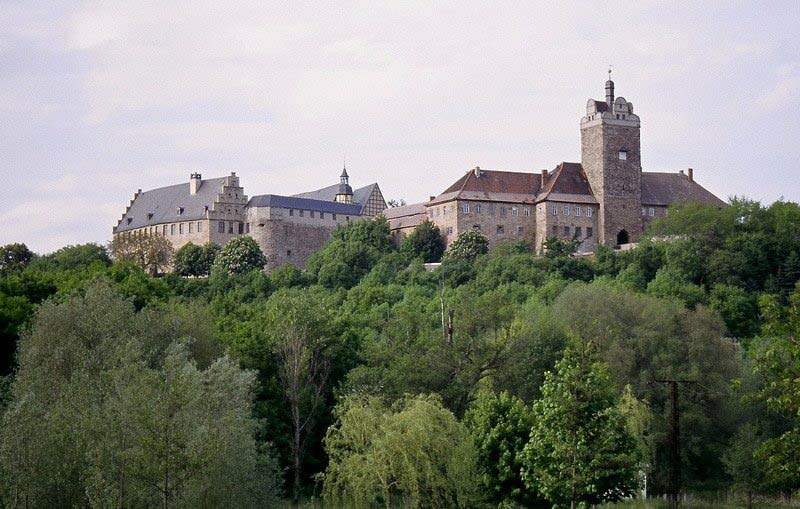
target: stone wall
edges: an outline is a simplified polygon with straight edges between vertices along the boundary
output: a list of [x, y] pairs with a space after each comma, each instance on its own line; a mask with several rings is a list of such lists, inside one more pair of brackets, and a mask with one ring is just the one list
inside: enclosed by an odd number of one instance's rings
[[[598, 241], [605, 245], [615, 245], [618, 233], [623, 230], [627, 231], [631, 242], [637, 242], [640, 236], [642, 224], [640, 218], [641, 190], [640, 132], [638, 119], [634, 121], [609, 119], [604, 118], [590, 122], [584, 120], [581, 130], [582, 164], [596, 199], [600, 205], [598, 224]], [[620, 157], [620, 151], [625, 151], [626, 157], [623, 161]]]
[[[564, 240], [571, 240], [575, 239], [584, 242], [588, 239], [596, 240], [598, 229], [598, 205], [555, 201], [547, 201], [537, 205], [537, 250], [541, 251], [544, 241], [551, 236]], [[588, 209], [592, 209], [592, 216], [588, 215]], [[569, 213], [565, 215], [565, 206]], [[556, 214], [552, 214], [555, 207]]]

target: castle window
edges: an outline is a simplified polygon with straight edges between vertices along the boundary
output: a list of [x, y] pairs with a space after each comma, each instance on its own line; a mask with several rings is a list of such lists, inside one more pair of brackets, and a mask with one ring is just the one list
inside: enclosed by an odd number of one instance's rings
[[530, 215], [530, 209], [528, 208], [524, 208], [523, 211], [523, 213], [525, 217], [529, 217]]
[[163, 225], [162, 230], [162, 235], [165, 236], [167, 235], [167, 225]]
[[497, 235], [503, 235], [504, 233], [504, 226], [502, 225], [497, 225], [496, 231], [497, 233]]
[[127, 223], [128, 225], [131, 224], [131, 223], [133, 219], [132, 217], [128, 217], [127, 219]]
[[588, 237], [592, 237], [593, 235], [593, 228], [591, 227], [587, 227], [586, 230], [586, 236]]
[[225, 231], [225, 225], [224, 221], [219, 221], [218, 226], [218, 232], [220, 233], [224, 233]]
[[479, 224], [474, 224], [472, 227], [472, 229], [477, 231], [481, 231], [481, 228]]
[[320, 212], [320, 219], [324, 219], [324, 212]]
[[242, 222], [238, 223], [238, 232], [239, 234], [243, 234], [244, 232], [244, 223], [240, 223]]
[[233, 234], [234, 232], [234, 224], [233, 222], [229, 222], [228, 225], [228, 232], [229, 234]]
[[462, 213], [467, 214], [470, 212], [470, 207], [468, 203], [464, 203], [463, 205], [462, 203]]
[[575, 230], [575, 236], [576, 238], [580, 238], [582, 235], [582, 228], [580, 227], [576, 227]]
[[451, 226], [447, 228], [447, 234], [452, 234], [453, 232], [453, 227]]
[[558, 227], [557, 225], [553, 225], [552, 230], [552, 234], [554, 237], [558, 235]]
[[250, 223], [246, 223], [245, 226], [245, 231], [248, 235], [250, 232]]
[[193, 233], [193, 224], [194, 223], [190, 222], [188, 224], [188, 233]]
[[475, 208], [475, 212], [476, 214], [480, 214], [481, 212], [481, 204], [476, 204]]
[[562, 213], [563, 211], [563, 215], [568, 216], [570, 215], [570, 209], [569, 205], [564, 205], [563, 208]]
[[653, 218], [655, 211], [653, 207], [650, 207], [648, 211], [648, 215]]
[[177, 209], [177, 213], [178, 215], [182, 215], [184, 211], [184, 208], [182, 207], [178, 207]]
[[195, 230], [199, 233], [202, 232], [202, 222], [198, 221], [197, 224], [197, 230]]
[[350, 221], [350, 216], [346, 216], [346, 221]]
[[304, 217], [304, 210], [299, 210], [299, 215], [300, 217]]
[[523, 228], [522, 226], [518, 226], [517, 229], [517, 233], [518, 235], [522, 235], [523, 233]]
[[506, 214], [506, 208], [505, 206], [501, 206], [500, 209], [500, 214], [501, 216], [505, 216]]
[[175, 235], [175, 224], [171, 224], [170, 227], [170, 235]]
[[337, 215], [338, 214], [334, 213], [333, 212], [332, 217], [334, 221], [337, 220]]
[[517, 207], [512, 207], [511, 212], [512, 212], [512, 216], [517, 216], [519, 215], [519, 211]]
[[618, 114], [616, 114], [616, 119], [620, 119], [620, 115]]
[[580, 217], [582, 214], [581, 208], [580, 206], [576, 206], [575, 209], [575, 216]]
[[627, 160], [627, 151], [625, 150], [620, 150], [618, 154], [619, 161], [620, 160]]
[[647, 208], [643, 207], [641, 209], [641, 214], [642, 216], [646, 216], [646, 209]]
[[291, 250], [287, 250], [287, 257], [291, 257], [292, 253], [292, 251]]
[[556, 205], [553, 205], [552, 208], [552, 215], [556, 216], [558, 212], [558, 209]]
[[570, 235], [570, 227], [568, 226], [564, 226], [563, 229], [564, 236], [568, 238]]
[[315, 213], [312, 209], [312, 211], [310, 211], [310, 217], [313, 218], [315, 217]]
[[587, 207], [586, 212], [586, 216], [588, 217], [592, 217], [593, 211], [594, 210], [590, 207]]
[[294, 211], [293, 209], [289, 209], [289, 216], [293, 216], [294, 215]]

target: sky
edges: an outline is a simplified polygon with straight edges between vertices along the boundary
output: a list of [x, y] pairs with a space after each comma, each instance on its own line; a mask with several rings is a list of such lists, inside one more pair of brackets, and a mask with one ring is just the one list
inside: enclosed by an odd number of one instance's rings
[[471, 168], [537, 172], [563, 161], [580, 161], [579, 122], [589, 98], [601, 98], [610, 63], [618, 95], [633, 103], [642, 124], [642, 163], [644, 171], [673, 171], [693, 167], [696, 181], [721, 197], [744, 196], [767, 203], [780, 199], [800, 202], [800, 2], [634, 1], [578, 2], [284, 1], [32, 1], [0, 0], [0, 245], [20, 241], [42, 254], [72, 243], [106, 242], [134, 192], [187, 181], [193, 171], [209, 178], [236, 172], [247, 194], [293, 194], [337, 183], [344, 159], [354, 188], [378, 181], [385, 197], [415, 203], [439, 193]]

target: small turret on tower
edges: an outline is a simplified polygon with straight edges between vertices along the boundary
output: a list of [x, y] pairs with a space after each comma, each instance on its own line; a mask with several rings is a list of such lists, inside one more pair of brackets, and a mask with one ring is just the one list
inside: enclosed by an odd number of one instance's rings
[[614, 96], [614, 83], [611, 79], [611, 71], [610, 68], [608, 72], [609, 74], [609, 78], [605, 84], [605, 94], [606, 102], [610, 110], [614, 102], [615, 97]]

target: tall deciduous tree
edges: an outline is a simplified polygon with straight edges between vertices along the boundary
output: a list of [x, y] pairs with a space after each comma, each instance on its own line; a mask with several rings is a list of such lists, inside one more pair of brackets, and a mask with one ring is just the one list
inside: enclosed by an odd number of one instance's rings
[[250, 236], [234, 237], [226, 243], [217, 255], [214, 266], [231, 274], [243, 274], [255, 270], [262, 270], [266, 262], [266, 259], [260, 248], [254, 239]]
[[135, 312], [133, 306], [102, 284], [87, 288], [85, 296], [76, 296], [61, 304], [49, 301], [39, 309], [31, 330], [20, 341], [19, 370], [0, 429], [0, 474], [6, 487], [5, 502], [12, 506], [142, 506], [259, 506], [272, 502], [277, 485], [274, 463], [258, 450], [254, 437], [255, 422], [250, 415], [254, 374], [240, 370], [235, 362], [225, 357], [202, 359], [203, 367], [198, 367], [191, 342], [191, 325], [161, 311]]
[[484, 235], [479, 231], [475, 229], [470, 229], [460, 234], [456, 240], [449, 246], [445, 254], [448, 258], [457, 259], [466, 259], [471, 260], [479, 256], [488, 252], [488, 241]]
[[481, 484], [489, 499], [500, 507], [520, 505], [526, 507], [542, 503], [538, 493], [523, 482], [521, 473], [523, 466], [522, 452], [529, 439], [533, 421], [531, 412], [521, 400], [504, 392], [498, 395], [485, 391], [478, 398], [475, 404], [465, 416], [464, 421], [469, 430], [478, 455], [478, 464], [481, 470]]
[[444, 245], [440, 230], [434, 223], [426, 219], [421, 223], [406, 237], [402, 241], [400, 248], [402, 252], [410, 256], [422, 258], [423, 261], [427, 263], [440, 261], [444, 250]]
[[582, 345], [566, 350], [554, 373], [549, 373], [542, 389], [542, 398], [534, 404], [534, 423], [529, 442], [525, 449], [523, 478], [529, 487], [540, 490], [553, 507], [564, 508], [589, 507], [603, 502], [620, 500], [634, 493], [637, 487], [637, 468], [639, 461], [636, 444], [617, 405], [618, 401], [605, 365], [599, 362], [590, 345]]
[[477, 488], [478, 476], [475, 450], [465, 427], [433, 396], [407, 397], [388, 408], [377, 398], [365, 398], [353, 396], [344, 400], [335, 411], [337, 421], [329, 429], [324, 443], [330, 460], [324, 475], [324, 496], [330, 502], [348, 507], [372, 507], [381, 504], [387, 507], [476, 507], [480, 500]]
[[0, 247], [0, 275], [5, 275], [14, 272], [23, 270], [34, 257], [34, 253], [30, 251], [26, 245], [21, 243], [13, 243]]
[[134, 264], [151, 275], [155, 275], [166, 271], [172, 261], [174, 250], [171, 243], [163, 235], [137, 232], [132, 232], [115, 235], [110, 244], [110, 251], [115, 261], [122, 261]]

